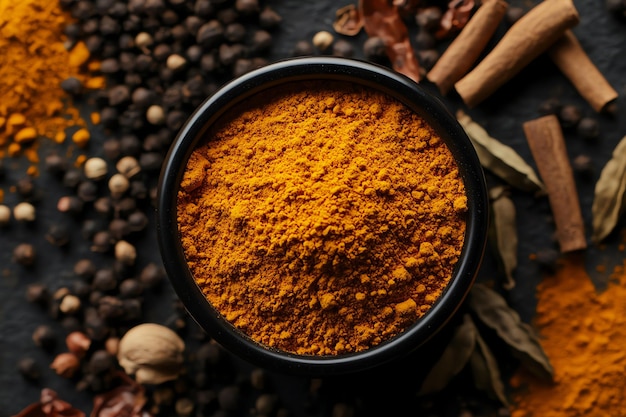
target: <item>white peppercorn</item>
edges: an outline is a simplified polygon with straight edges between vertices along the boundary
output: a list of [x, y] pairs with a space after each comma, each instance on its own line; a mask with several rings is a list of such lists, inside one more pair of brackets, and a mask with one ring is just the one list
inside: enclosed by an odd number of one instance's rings
[[183, 68], [187, 62], [185, 58], [177, 54], [171, 54], [167, 59], [166, 64], [167, 68], [172, 69], [170, 70], [176, 71]]
[[0, 226], [5, 226], [9, 224], [11, 217], [11, 210], [8, 206], [4, 205], [0, 205]]
[[114, 251], [116, 259], [124, 264], [129, 265], [133, 265], [135, 262], [137, 254], [136, 249], [133, 245], [128, 242], [124, 240], [119, 240], [115, 245]]
[[36, 212], [35, 208], [31, 203], [27, 202], [21, 202], [16, 205], [13, 209], [13, 215], [16, 220], [22, 222], [31, 222], [35, 220], [36, 216]]
[[60, 311], [66, 314], [73, 314], [79, 311], [81, 307], [81, 303], [80, 299], [76, 296], [71, 294], [68, 294], [62, 298], [59, 308]]
[[136, 46], [142, 49], [146, 48], [152, 45], [154, 41], [152, 37], [149, 33], [145, 32], [141, 32], [136, 35], [136, 36], [134, 41]]
[[128, 179], [124, 175], [120, 173], [116, 173], [109, 179], [108, 186], [112, 197], [118, 198], [124, 194], [128, 189], [130, 184]]
[[88, 179], [97, 180], [101, 179], [105, 177], [108, 171], [107, 163], [104, 159], [97, 157], [93, 157], [86, 160], [84, 167], [84, 171], [85, 175]]
[[125, 177], [130, 179], [141, 171], [141, 168], [137, 159], [131, 156], [125, 156], [118, 161], [116, 165], [117, 171], [125, 176]]
[[330, 32], [326, 31], [320, 31], [313, 36], [312, 42], [315, 47], [322, 52], [326, 51], [332, 44], [334, 40], [334, 36]]
[[165, 113], [162, 107], [158, 105], [151, 105], [147, 110], [146, 114], [146, 118], [148, 122], [154, 125], [162, 125], [165, 121]]

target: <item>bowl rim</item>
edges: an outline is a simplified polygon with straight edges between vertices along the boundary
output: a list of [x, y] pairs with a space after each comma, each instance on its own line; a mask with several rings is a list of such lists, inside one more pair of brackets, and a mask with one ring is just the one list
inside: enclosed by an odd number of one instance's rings
[[[190, 315], [212, 338], [229, 351], [250, 363], [283, 373], [325, 376], [333, 374], [341, 374], [370, 369], [404, 356], [424, 345], [452, 318], [466, 297], [474, 282], [482, 261], [486, 244], [489, 219], [489, 209], [485, 177], [473, 145], [456, 119], [441, 100], [407, 77], [380, 65], [352, 58], [326, 57], [298, 57], [278, 61], [245, 74], [227, 83], [208, 98], [194, 111], [180, 130], [167, 154], [159, 177], [156, 209], [157, 237], [163, 263], [171, 284]], [[266, 347], [253, 340], [228, 322], [207, 300], [194, 279], [187, 265], [180, 242], [176, 214], [176, 201], [180, 183], [188, 158], [210, 125], [233, 106], [260, 91], [288, 82], [320, 79], [352, 82], [381, 91], [402, 102], [424, 118], [440, 135], [450, 149], [456, 161], [465, 186], [468, 203], [465, 241], [451, 280], [430, 310], [404, 332], [365, 351], [333, 356], [319, 356], [299, 355]]]

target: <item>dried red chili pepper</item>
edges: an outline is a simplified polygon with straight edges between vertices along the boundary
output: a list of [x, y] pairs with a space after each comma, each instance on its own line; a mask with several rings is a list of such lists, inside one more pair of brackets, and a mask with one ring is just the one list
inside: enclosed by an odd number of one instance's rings
[[470, 18], [475, 6], [475, 0], [452, 0], [448, 5], [448, 9], [441, 18], [440, 26], [435, 35], [437, 39], [442, 39], [457, 33], [466, 25]]
[[54, 391], [48, 388], [42, 389], [39, 402], [30, 405], [13, 417], [85, 417], [85, 413], [73, 407], [68, 403], [58, 398], [58, 394]]
[[410, 42], [407, 28], [399, 14], [397, 6], [390, 4], [388, 0], [360, 0], [359, 7], [363, 15], [364, 28], [369, 37], [380, 37], [384, 42], [386, 46], [386, 51], [392, 65], [393, 69], [407, 76], [418, 83], [421, 79], [420, 67]]
[[151, 414], [142, 409], [146, 403], [145, 391], [144, 387], [133, 380], [124, 373], [120, 372], [116, 375], [121, 381], [118, 387], [108, 392], [94, 396], [94, 406], [90, 417], [151, 417]]

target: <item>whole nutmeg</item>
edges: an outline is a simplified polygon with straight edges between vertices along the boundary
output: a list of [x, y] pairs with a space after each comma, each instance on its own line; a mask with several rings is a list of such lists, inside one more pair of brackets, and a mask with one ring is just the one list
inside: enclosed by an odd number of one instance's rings
[[180, 371], [184, 359], [183, 354], [185, 347], [184, 341], [173, 331], [166, 327], [155, 323], [143, 323], [132, 328], [120, 339], [117, 356], [120, 366], [130, 375], [134, 375], [137, 382], [141, 384], [159, 384], [171, 380], [176, 379]]
[[50, 367], [52, 369], [59, 375], [65, 378], [72, 378], [77, 371], [80, 367], [80, 361], [78, 357], [73, 353], [69, 352], [65, 352], [56, 356]]

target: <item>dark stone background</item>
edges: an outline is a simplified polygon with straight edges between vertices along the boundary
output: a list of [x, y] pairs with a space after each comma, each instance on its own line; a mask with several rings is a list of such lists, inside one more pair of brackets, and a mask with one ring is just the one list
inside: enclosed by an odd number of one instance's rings
[[[12, 227], [0, 230], [0, 415], [11, 416], [38, 399], [42, 387], [52, 387], [65, 399], [89, 414], [92, 406], [92, 395], [75, 391], [74, 383], [55, 375], [48, 367], [54, 356], [33, 345], [31, 335], [36, 326], [43, 323], [51, 325], [62, 335], [62, 328], [43, 312], [25, 301], [24, 295], [28, 283], [44, 282], [54, 289], [71, 282], [74, 261], [86, 257], [101, 261], [84, 245], [72, 244], [66, 249], [55, 248], [43, 239], [43, 231], [64, 215], [56, 210], [56, 201], [66, 192], [58, 181], [53, 181], [44, 173], [35, 180], [42, 194], [38, 206], [38, 218], [34, 228], [13, 222]], [[540, 103], [555, 96], [565, 103], [579, 106], [584, 114], [598, 118], [601, 128], [600, 139], [592, 143], [581, 138], [574, 132], [565, 132], [569, 157], [585, 154], [592, 158], [596, 170], [590, 178], [576, 177], [588, 237], [591, 229], [591, 209], [594, 185], [617, 142], [626, 134], [626, 106], [622, 104], [626, 85], [626, 23], [618, 20], [607, 11], [601, 0], [574, 0], [582, 18], [574, 32], [589, 55], [620, 95], [617, 116], [596, 115], [547, 57], [540, 57], [480, 106], [467, 112], [492, 135], [511, 146], [534, 166], [522, 129], [522, 122], [541, 116], [538, 111]], [[434, 345], [382, 370], [325, 380], [318, 407], [305, 412], [309, 378], [270, 374], [270, 380], [285, 406], [293, 411], [294, 416], [329, 415], [334, 403], [343, 401], [356, 407], [358, 415], [382, 414], [419, 415], [419, 403], [415, 395], [420, 377], [441, 350], [441, 344]], [[553, 238], [554, 229], [548, 199], [513, 190], [512, 196], [518, 209], [519, 265], [516, 274], [518, 286], [505, 295], [526, 321], [531, 321], [535, 305], [534, 288], [543, 277], [540, 268], [528, 258], [542, 248], [555, 248]], [[285, 18], [276, 36], [271, 59], [289, 57], [297, 39], [310, 39], [319, 30], [331, 30], [335, 11], [350, 1], [285, 1], [267, 1]], [[498, 406], [472, 390], [471, 384], [462, 375], [440, 396], [433, 399], [430, 415], [456, 415], [460, 401], [474, 410], [495, 410]], [[175, 296], [168, 283], [160, 293], [146, 295], [145, 320], [162, 323], [172, 314]], [[598, 264], [620, 264], [625, 257], [617, 248], [619, 234], [615, 233], [602, 248], [590, 247], [584, 254], [590, 266]], [[19, 198], [8, 190], [25, 173], [26, 161], [6, 159], [7, 175], [0, 185], [5, 192], [4, 203], [12, 207]], [[23, 269], [11, 261], [13, 247], [22, 242], [32, 242], [38, 249], [38, 263], [31, 269]], [[34, 356], [44, 372], [39, 384], [28, 383], [16, 371], [16, 362], [24, 356]], [[160, 262], [153, 221], [150, 230], [142, 236], [137, 248], [143, 263]], [[494, 257], [488, 251], [477, 279], [498, 282]], [[511, 373], [517, 363], [503, 350], [495, 350], [505, 376]], [[103, 135], [95, 126], [89, 156], [99, 156]], [[361, 59], [365, 34], [350, 39], [356, 47], [356, 57]], [[452, 111], [463, 105], [457, 98], [449, 97], [443, 99]], [[242, 374], [253, 367], [232, 358]], [[74, 230], [72, 242], [81, 242], [80, 230]], [[600, 286], [607, 276], [594, 273], [594, 277]], [[48, 148], [55, 145], [41, 143], [41, 155]], [[489, 185], [498, 184], [498, 180], [488, 175]], [[497, 38], [507, 29], [502, 23]], [[532, 6], [530, 2], [517, 3], [512, 5]], [[85, 104], [82, 109], [87, 116], [90, 108]], [[252, 407], [254, 399], [244, 399]], [[60, 342], [57, 353], [64, 349]]]

